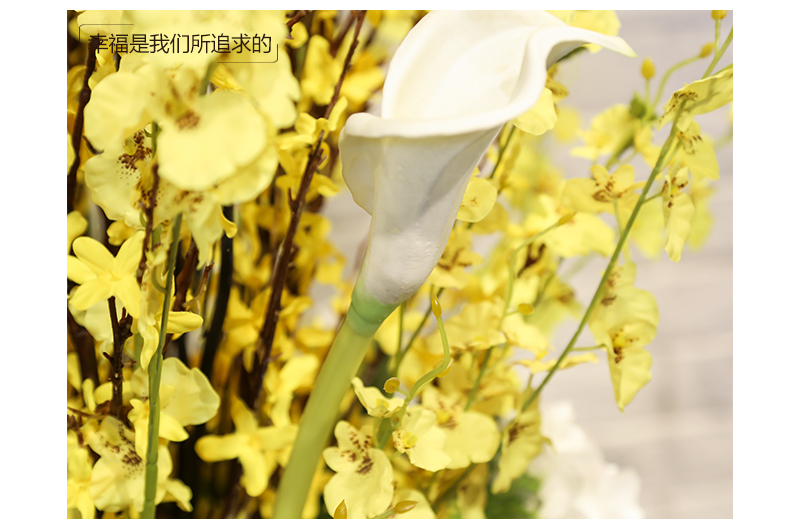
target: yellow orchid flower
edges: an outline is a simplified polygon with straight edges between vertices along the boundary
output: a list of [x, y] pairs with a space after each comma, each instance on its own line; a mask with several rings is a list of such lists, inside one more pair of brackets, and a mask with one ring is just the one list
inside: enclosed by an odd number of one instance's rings
[[330, 514], [334, 514], [341, 502], [345, 502], [348, 518], [372, 518], [386, 511], [392, 499], [394, 490], [392, 465], [383, 451], [374, 448], [370, 430], [364, 428], [359, 431], [346, 421], [339, 421], [335, 429], [335, 436], [338, 442], [338, 447], [331, 447], [324, 450], [323, 457], [329, 467], [337, 473], [325, 486], [324, 495], [326, 506]]
[[687, 131], [693, 120], [694, 116], [715, 110], [733, 101], [733, 67], [728, 67], [716, 74], [694, 82], [675, 92], [664, 107], [664, 112], [658, 123], [658, 129], [673, 121], [681, 104], [685, 102], [682, 115], [678, 121], [678, 130]]
[[632, 261], [614, 270], [608, 281], [608, 289], [594, 313], [589, 324], [590, 330], [598, 343], [603, 344], [607, 351], [611, 376], [618, 407], [622, 410], [651, 379], [652, 356], [643, 347], [652, 341], [656, 334], [659, 315], [656, 299], [650, 292], [633, 287], [636, 268]]
[[[142, 509], [144, 500], [145, 466], [144, 458], [137, 452], [128, 432], [118, 420], [108, 416], [102, 421], [100, 426], [86, 435], [86, 441], [100, 457], [93, 468], [89, 490], [90, 495], [99, 510], [114, 512], [129, 508], [139, 513]], [[158, 477], [156, 497], [157, 504], [171, 498], [177, 501], [182, 510], [191, 511], [191, 490], [179, 480], [168, 479], [173, 467], [172, 460], [167, 445], [160, 445], [159, 450]]]
[[691, 232], [691, 224], [695, 214], [695, 207], [690, 196], [682, 191], [687, 186], [689, 181], [688, 177], [689, 171], [688, 167], [680, 168], [674, 165], [669, 171], [662, 193], [662, 206], [667, 236], [665, 248], [671, 260], [678, 262], [682, 256], [683, 247]]
[[465, 400], [460, 397], [448, 397], [434, 387], [429, 386], [423, 391], [422, 396], [424, 406], [435, 413], [439, 426], [447, 438], [444, 451], [451, 459], [445, 468], [452, 469], [465, 468], [474, 463], [481, 463], [490, 461], [494, 456], [497, 450], [500, 436], [497, 424], [491, 416], [472, 410], [464, 411]]
[[540, 432], [540, 417], [537, 407], [537, 400], [528, 410], [518, 415], [502, 433], [502, 453], [499, 463], [499, 472], [492, 486], [492, 492], [496, 493], [508, 491], [513, 480], [523, 475], [534, 458], [541, 452], [545, 439]]
[[355, 377], [352, 381], [352, 386], [357, 397], [370, 416], [381, 418], [390, 418], [403, 404], [405, 399], [398, 397], [387, 398], [376, 387], [365, 387], [360, 379]]
[[411, 406], [404, 416], [399, 428], [394, 431], [392, 435], [393, 443], [397, 451], [407, 454], [411, 463], [416, 466], [434, 472], [446, 468], [451, 462], [451, 457], [444, 450], [446, 444], [447, 436], [437, 425], [437, 417], [434, 412], [419, 406]]

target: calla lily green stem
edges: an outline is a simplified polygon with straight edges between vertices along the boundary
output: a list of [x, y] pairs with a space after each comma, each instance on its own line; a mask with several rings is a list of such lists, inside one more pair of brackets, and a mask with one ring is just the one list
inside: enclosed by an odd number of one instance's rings
[[349, 388], [375, 333], [383, 321], [398, 305], [383, 305], [365, 293], [358, 283], [354, 291], [350, 308], [321, 369], [305, 408], [290, 459], [280, 484], [273, 514], [274, 518], [296, 519], [301, 517], [303, 507], [322, 452], [336, 421], [342, 400]]

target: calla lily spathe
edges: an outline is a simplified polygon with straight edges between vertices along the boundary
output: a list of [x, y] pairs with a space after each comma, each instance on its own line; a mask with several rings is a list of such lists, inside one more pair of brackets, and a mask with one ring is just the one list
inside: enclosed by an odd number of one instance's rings
[[504, 124], [534, 107], [544, 88], [548, 67], [577, 47], [591, 42], [632, 57], [636, 55], [622, 39], [572, 27], [544, 11], [439, 11], [428, 14], [411, 31], [393, 56], [383, 89], [381, 117], [360, 112], [348, 118], [339, 142], [344, 178], [356, 202], [372, 215], [369, 242], [354, 298], [375, 301], [392, 308], [420, 289], [442, 255], [473, 169]]
[[[407, 35], [391, 61], [383, 90], [381, 117], [361, 113], [350, 116], [340, 134], [339, 146], [344, 178], [356, 202], [372, 215], [369, 243], [347, 315], [326, 358], [304, 411], [291, 455], [300, 457], [290, 461], [282, 477], [274, 512], [274, 518], [296, 518], [301, 514], [321, 451], [335, 421], [337, 411], [375, 333], [387, 315], [420, 288], [438, 262], [447, 243], [473, 169], [504, 124], [535, 106], [545, 86], [548, 66], [579, 46], [592, 42], [628, 55], [635, 55], [622, 39], [571, 27], [546, 12], [438, 12], [428, 13]], [[339, 473], [327, 484], [325, 502], [332, 513], [344, 497], [350, 518], [356, 513], [351, 500], [373, 495], [382, 512], [387, 506], [383, 499], [392, 500], [392, 471], [382, 466], [376, 475], [358, 475], [352, 463], [331, 462], [333, 448], [324, 453], [327, 464]], [[365, 457], [376, 467], [376, 448]], [[381, 513], [369, 508], [375, 503], [367, 500], [369, 516]], [[471, 461], [486, 461], [475, 454]], [[434, 460], [425, 465], [435, 469]]]

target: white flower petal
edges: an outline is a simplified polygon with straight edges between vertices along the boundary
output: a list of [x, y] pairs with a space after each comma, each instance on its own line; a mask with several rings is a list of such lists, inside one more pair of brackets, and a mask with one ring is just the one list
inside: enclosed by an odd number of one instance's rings
[[399, 304], [421, 287], [440, 257], [446, 245], [467, 184], [474, 167], [504, 124], [535, 106], [543, 90], [548, 66], [577, 47], [591, 42], [631, 56], [635, 54], [622, 39], [571, 27], [544, 11], [492, 12], [436, 11], [425, 16], [408, 35], [392, 59], [383, 91], [381, 117], [360, 113], [350, 116], [339, 140], [344, 178], [357, 203], [372, 215], [369, 244], [359, 281], [365, 293], [386, 305]]

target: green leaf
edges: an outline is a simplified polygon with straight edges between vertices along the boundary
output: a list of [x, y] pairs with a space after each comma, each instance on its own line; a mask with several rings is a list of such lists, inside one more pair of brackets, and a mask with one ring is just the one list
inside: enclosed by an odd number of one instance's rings
[[485, 510], [486, 518], [491, 519], [537, 519], [537, 508], [539, 504], [537, 494], [540, 484], [538, 479], [525, 474], [513, 482], [509, 491], [497, 494], [489, 493]]

